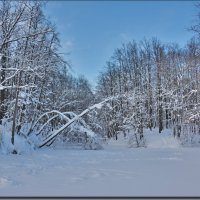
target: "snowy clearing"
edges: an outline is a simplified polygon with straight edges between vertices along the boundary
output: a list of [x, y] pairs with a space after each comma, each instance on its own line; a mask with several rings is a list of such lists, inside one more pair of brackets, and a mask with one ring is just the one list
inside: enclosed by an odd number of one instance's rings
[[184, 148], [179, 146], [178, 142], [169, 135], [157, 134], [146, 134], [147, 142], [147, 148], [128, 148], [126, 139], [120, 138], [120, 140], [111, 140], [104, 150], [73, 150], [59, 149], [55, 150], [43, 149], [28, 154], [20, 155], [0, 155], [1, 162], [0, 169], [0, 196], [93, 196], [200, 196], [200, 192], [199, 188], [200, 182], [200, 175], [199, 171], [200, 167], [200, 148]]

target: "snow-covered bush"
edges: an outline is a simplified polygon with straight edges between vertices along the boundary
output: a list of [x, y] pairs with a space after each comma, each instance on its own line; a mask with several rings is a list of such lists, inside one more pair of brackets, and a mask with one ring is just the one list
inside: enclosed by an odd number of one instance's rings
[[200, 133], [199, 126], [198, 126], [195, 124], [184, 124], [186, 125], [182, 125], [181, 128], [182, 131], [181, 132], [180, 139], [181, 145], [185, 146], [189, 146], [191, 147], [196, 146], [200, 146]]
[[146, 141], [143, 135], [142, 137], [141, 135], [138, 131], [137, 129], [136, 131], [135, 131], [128, 136], [128, 145], [130, 148], [133, 147], [146, 147]]
[[11, 153], [15, 154], [19, 154], [23, 153], [30, 152], [34, 149], [34, 147], [33, 143], [24, 136], [22, 135], [16, 134], [15, 137], [15, 142], [14, 146], [11, 142], [11, 129], [12, 125], [11, 122], [5, 122], [5, 119], [3, 125], [1, 125], [1, 131], [0, 129], [1, 134], [0, 143], [0, 149], [3, 154], [11, 154]]

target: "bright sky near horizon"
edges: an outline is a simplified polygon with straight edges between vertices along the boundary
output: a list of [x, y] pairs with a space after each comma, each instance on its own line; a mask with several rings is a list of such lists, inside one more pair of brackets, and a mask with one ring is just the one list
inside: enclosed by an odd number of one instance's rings
[[94, 85], [99, 72], [103, 71], [106, 63], [112, 55], [115, 49], [122, 46], [120, 44], [133, 40], [137, 41], [141, 40], [145, 37], [148, 39], [152, 37], [156, 37], [166, 43], [176, 42], [183, 46], [194, 34], [186, 30], [196, 21], [197, 9], [194, 5], [195, 1], [49, 1], [45, 8], [45, 13], [56, 26], [58, 33], [59, 31], [62, 48], [62, 53], [71, 53], [66, 55], [66, 59], [71, 61], [73, 74], [77, 76], [83, 74]]

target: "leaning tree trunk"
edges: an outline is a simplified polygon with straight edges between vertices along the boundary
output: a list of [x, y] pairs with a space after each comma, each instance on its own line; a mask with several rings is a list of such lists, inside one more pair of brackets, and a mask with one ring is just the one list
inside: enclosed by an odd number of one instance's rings
[[111, 100], [112, 102], [113, 97], [112, 97], [110, 98], [109, 98], [105, 100], [100, 103], [94, 105], [85, 110], [80, 114], [76, 116], [72, 119], [70, 120], [64, 125], [59, 129], [57, 130], [43, 141], [43, 143], [39, 145], [39, 149], [40, 148], [46, 145], [50, 142], [57, 136], [65, 129], [71, 125], [73, 123], [86, 114], [92, 110], [97, 108], [98, 109], [99, 109], [107, 102]]

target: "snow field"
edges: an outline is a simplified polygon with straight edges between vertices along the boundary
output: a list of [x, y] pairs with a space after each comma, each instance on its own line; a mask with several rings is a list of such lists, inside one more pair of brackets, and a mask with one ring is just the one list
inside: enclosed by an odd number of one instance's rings
[[1, 164], [0, 167], [0, 196], [93, 196], [158, 196], [200, 196], [200, 192], [199, 188], [200, 182], [200, 175], [199, 171], [200, 167], [200, 148], [182, 148], [176, 140], [172, 138], [170, 134], [160, 134], [150, 133], [146, 136], [147, 144], [147, 148], [127, 148], [127, 139], [120, 138], [117, 141], [112, 139], [104, 148], [104, 150], [94, 151], [89, 150], [43, 149], [30, 153], [19, 155], [0, 155]]

